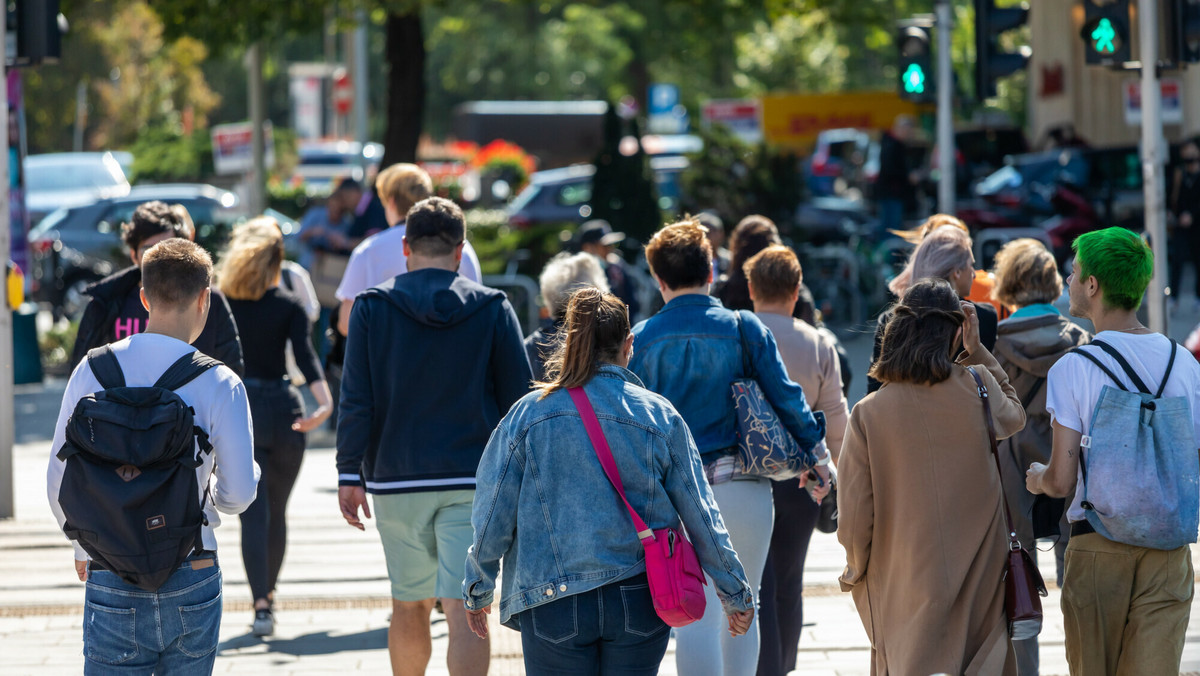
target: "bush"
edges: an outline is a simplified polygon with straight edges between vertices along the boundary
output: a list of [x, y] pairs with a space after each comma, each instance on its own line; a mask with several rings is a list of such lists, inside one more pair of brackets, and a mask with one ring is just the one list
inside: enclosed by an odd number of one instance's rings
[[134, 157], [130, 182], [148, 181], [155, 182], [199, 182], [214, 173], [211, 140], [208, 130], [196, 130], [189, 134], [180, 134], [166, 127], [160, 127], [145, 130], [130, 149]]
[[78, 319], [65, 324], [57, 323], [48, 331], [40, 335], [38, 341], [41, 358], [44, 369], [49, 373], [61, 375], [69, 374], [69, 360], [74, 347], [79, 324]]
[[488, 275], [504, 274], [515, 253], [523, 250], [528, 252], [528, 256], [517, 263], [517, 273], [537, 278], [545, 264], [551, 257], [563, 250], [573, 231], [572, 224], [544, 224], [525, 229], [514, 229], [509, 226], [506, 212], [502, 210], [471, 209], [465, 212], [469, 239], [479, 258], [483, 274]]

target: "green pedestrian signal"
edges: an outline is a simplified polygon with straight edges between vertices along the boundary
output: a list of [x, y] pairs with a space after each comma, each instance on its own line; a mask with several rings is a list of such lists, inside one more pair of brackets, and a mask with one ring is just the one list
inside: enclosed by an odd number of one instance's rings
[[1117, 37], [1117, 32], [1108, 18], [1102, 18], [1098, 23], [1096, 28], [1092, 31], [1091, 36], [1095, 51], [1102, 54], [1113, 54], [1117, 50], [1113, 40]]
[[903, 76], [904, 91], [910, 94], [923, 94], [925, 91], [925, 83], [926, 77], [924, 72], [920, 65], [913, 63], [908, 66]]

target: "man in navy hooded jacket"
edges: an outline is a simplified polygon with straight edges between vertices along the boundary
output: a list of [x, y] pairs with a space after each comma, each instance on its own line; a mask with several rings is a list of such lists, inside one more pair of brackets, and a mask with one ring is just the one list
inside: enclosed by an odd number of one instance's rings
[[348, 524], [363, 530], [359, 515], [372, 516], [364, 494], [371, 492], [392, 586], [393, 612], [388, 640], [393, 673], [423, 673], [431, 654], [430, 615], [436, 599], [441, 599], [449, 627], [448, 667], [452, 676], [487, 673], [489, 643], [471, 634], [460, 595], [463, 566], [473, 535], [470, 521], [477, 466], [490, 435], [510, 406], [529, 391], [532, 375], [516, 315], [502, 292], [479, 285], [456, 273], [466, 239], [463, 213], [453, 202], [435, 197], [417, 203], [408, 213], [403, 253], [408, 257], [408, 272], [358, 295], [351, 314], [343, 374], [337, 445], [340, 508]]

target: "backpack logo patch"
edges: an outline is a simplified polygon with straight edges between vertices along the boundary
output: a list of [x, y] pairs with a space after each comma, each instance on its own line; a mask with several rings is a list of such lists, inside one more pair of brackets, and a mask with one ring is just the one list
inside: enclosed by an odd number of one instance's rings
[[115, 470], [118, 475], [123, 481], [128, 482], [138, 477], [141, 473], [140, 469], [133, 465], [126, 464], [119, 467]]
[[164, 527], [166, 524], [166, 520], [164, 515], [159, 515], [148, 518], [146, 521], [146, 526], [148, 531]]

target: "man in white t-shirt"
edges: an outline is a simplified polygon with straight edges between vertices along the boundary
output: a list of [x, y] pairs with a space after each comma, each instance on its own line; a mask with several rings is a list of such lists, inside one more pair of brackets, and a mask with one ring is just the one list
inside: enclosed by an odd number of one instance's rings
[[[87, 582], [83, 623], [85, 674], [110, 673], [114, 670], [164, 674], [211, 672], [215, 660], [221, 616], [222, 585], [213, 529], [221, 523], [218, 513], [239, 514], [255, 499], [259, 470], [254, 460], [250, 411], [244, 386], [233, 370], [218, 364], [175, 390], [179, 397], [194, 410], [194, 423], [207, 434], [213, 452], [199, 454], [196, 501], [203, 506], [206, 521], [195, 549], [154, 593], [130, 584], [99, 562], [90, 562], [84, 549], [75, 541], [75, 566], [79, 579]], [[150, 387], [178, 360], [196, 350], [191, 344], [205, 327], [210, 302], [211, 258], [201, 247], [178, 237], [154, 245], [143, 255], [141, 300], [150, 315], [145, 331], [110, 345], [128, 387]], [[77, 366], [68, 382], [55, 430], [47, 474], [47, 491], [51, 509], [62, 528], [67, 520], [58, 498], [67, 466], [56, 454], [65, 445], [67, 424], [80, 399], [103, 388], [86, 358]], [[136, 481], [139, 471], [134, 467], [128, 481]]]
[[[347, 335], [354, 299], [359, 293], [407, 272], [407, 260], [403, 252], [406, 216], [412, 206], [434, 194], [432, 182], [428, 174], [415, 164], [399, 163], [386, 168], [375, 178], [380, 198], [384, 206], [389, 228], [366, 239], [354, 249], [335, 295], [341, 303], [338, 316], [338, 330], [343, 336]], [[480, 262], [469, 242], [465, 242], [459, 274], [477, 283], [481, 283]]]
[[[1193, 569], [1188, 545], [1164, 551], [1112, 541], [1093, 531], [1081, 506], [1083, 491], [1074, 488], [1085, 481], [1079, 463], [1083, 437], [1089, 433], [1094, 410], [1104, 385], [1112, 385], [1108, 375], [1082, 355], [1066, 354], [1050, 370], [1047, 379], [1047, 409], [1052, 418], [1053, 448], [1049, 466], [1033, 462], [1027, 473], [1027, 488], [1033, 493], [1062, 498], [1075, 493], [1067, 515], [1072, 527], [1066, 554], [1062, 601], [1068, 664], [1073, 675], [1114, 674], [1178, 674], [1193, 595]], [[1147, 387], [1156, 388], [1167, 371], [1172, 346], [1169, 339], [1144, 327], [1135, 315], [1153, 272], [1153, 253], [1138, 236], [1122, 228], [1110, 228], [1080, 236], [1074, 244], [1076, 263], [1068, 282], [1071, 314], [1092, 320], [1097, 332], [1094, 339], [1115, 347]], [[1179, 348], [1162, 397], [1184, 397], [1190, 402], [1192, 425], [1200, 420], [1200, 367], [1187, 351]], [[1097, 349], [1088, 351], [1115, 374], [1125, 374], [1115, 358]]]

